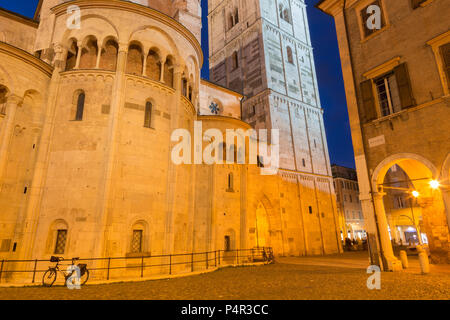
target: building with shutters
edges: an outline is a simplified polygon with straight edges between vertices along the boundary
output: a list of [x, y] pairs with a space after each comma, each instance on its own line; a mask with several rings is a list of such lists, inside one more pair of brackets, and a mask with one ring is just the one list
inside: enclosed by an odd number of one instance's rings
[[[362, 207], [371, 250], [372, 263], [381, 264], [387, 271], [402, 268], [392, 249], [384, 199], [389, 190], [401, 191], [407, 201], [417, 195], [417, 205], [421, 207], [422, 230], [426, 235], [433, 262], [449, 262], [450, 176], [450, 35], [448, 21], [436, 17], [450, 16], [450, 2], [445, 0], [321, 0], [316, 7], [334, 17], [337, 33], [348, 107]], [[392, 183], [385, 175], [397, 165], [406, 175], [405, 181]], [[373, 28], [373, 21], [380, 21], [379, 28]]]
[[334, 181], [334, 186], [336, 193], [336, 198], [339, 221], [339, 225], [341, 234], [341, 240], [343, 241], [347, 238], [360, 241], [366, 239], [366, 235], [363, 216], [362, 213], [361, 203], [359, 199], [359, 189], [356, 171], [355, 169], [345, 167], [336, 165], [332, 165], [332, 170]]
[[[247, 7], [247, 1], [241, 1], [232, 7], [227, 6], [227, 24], [234, 25], [233, 33], [247, 25], [260, 32], [261, 20], [253, 20], [261, 7], [273, 22], [283, 13], [282, 31], [266, 21], [263, 27], [280, 41], [273, 47], [268, 39], [267, 50], [283, 45], [277, 56], [258, 54], [251, 65], [259, 75], [256, 82], [266, 79], [266, 69], [257, 69], [265, 59], [274, 67], [278, 93], [271, 90], [266, 81], [253, 92], [245, 91], [250, 100], [245, 99], [238, 87], [219, 81], [215, 83], [199, 79], [203, 58], [201, 46], [201, 13], [199, 0], [162, 1], [80, 0], [73, 1], [41, 0], [33, 20], [5, 10], [0, 11], [0, 259], [46, 259], [53, 255], [88, 257], [136, 257], [272, 246], [276, 255], [315, 255], [336, 253], [342, 250], [338, 234], [335, 197], [310, 44], [303, 1], [286, 2], [282, 10], [275, 6]], [[275, 175], [262, 175], [260, 166], [268, 165], [269, 159], [249, 159], [248, 150], [238, 150], [234, 144], [223, 145], [216, 150], [223, 157], [245, 151], [246, 163], [206, 164], [175, 164], [171, 157], [175, 144], [171, 135], [178, 129], [184, 129], [192, 135], [199, 121], [204, 131], [214, 129], [225, 135], [227, 129], [246, 131], [253, 128], [280, 128], [281, 167]], [[243, 62], [240, 51], [232, 56], [232, 67], [238, 70]], [[253, 40], [246, 50], [259, 50], [260, 43]], [[249, 69], [243, 82], [255, 86]], [[208, 135], [202, 142], [204, 150], [214, 138]], [[184, 272], [185, 265], [178, 264], [172, 272]], [[219, 26], [211, 24], [211, 37], [217, 33]], [[287, 75], [292, 76], [288, 85], [281, 83]]]

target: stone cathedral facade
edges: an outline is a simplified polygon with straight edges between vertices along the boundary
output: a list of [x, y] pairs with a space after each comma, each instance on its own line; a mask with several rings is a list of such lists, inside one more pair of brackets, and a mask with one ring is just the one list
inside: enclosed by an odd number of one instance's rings
[[[276, 255], [313, 255], [339, 252], [340, 248], [333, 186], [304, 5], [302, 1], [257, 1], [250, 6], [250, 1], [210, 1], [210, 30], [212, 82], [200, 79], [203, 57], [200, 45], [201, 31], [201, 13], [199, 0], [154, 1], [88, 0], [65, 1], [41, 0], [33, 20], [4, 10], [0, 13], [0, 259], [45, 259], [53, 255], [92, 257], [130, 257], [272, 246]], [[264, 176], [257, 164], [175, 165], [171, 159], [171, 152], [176, 143], [170, 138], [175, 129], [187, 129], [194, 137], [194, 124], [201, 121], [203, 130], [214, 128], [224, 132], [228, 129], [276, 128], [280, 130], [280, 169], [276, 175]], [[80, 28], [68, 28], [68, 21], [73, 13], [70, 6], [76, 6], [81, 12]], [[223, 153], [232, 152], [231, 146], [223, 146]], [[203, 148], [209, 144], [204, 138]]]

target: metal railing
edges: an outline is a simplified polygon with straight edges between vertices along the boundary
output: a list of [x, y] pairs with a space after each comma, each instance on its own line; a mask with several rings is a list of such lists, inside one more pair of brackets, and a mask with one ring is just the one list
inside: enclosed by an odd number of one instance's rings
[[[206, 252], [164, 255], [160, 255], [130, 254], [125, 257], [83, 258], [78, 259], [77, 263], [87, 264], [91, 280], [109, 280], [113, 279], [140, 278], [189, 273], [227, 266], [234, 265], [241, 265], [262, 262], [264, 263], [273, 262], [273, 250], [269, 247], [258, 247], [260, 248], [229, 250], [219, 250]], [[36, 259], [34, 260], [0, 260], [0, 283], [5, 282], [12, 283], [19, 282], [25, 284], [30, 283], [32, 284], [41, 282], [42, 276], [49, 268], [55, 265], [48, 259], [42, 260]], [[71, 259], [65, 259], [65, 261], [71, 261]]]

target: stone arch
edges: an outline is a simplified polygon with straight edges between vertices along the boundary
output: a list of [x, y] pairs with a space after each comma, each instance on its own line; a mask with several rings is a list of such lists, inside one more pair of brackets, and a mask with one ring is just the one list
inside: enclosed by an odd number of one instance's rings
[[[137, 41], [151, 47], [153, 46], [158, 47], [162, 50], [164, 46], [164, 41], [159, 41], [154, 37], [159, 35], [163, 38], [159, 40], [165, 40], [169, 47], [164, 51], [170, 52], [171, 55], [176, 57], [178, 61], [179, 55], [180, 57], [178, 47], [173, 39], [167, 32], [162, 29], [158, 27], [149, 25], [144, 25], [146, 26], [142, 26], [131, 33], [128, 42]], [[151, 36], [144, 33], [146, 31], [155, 31], [156, 33], [155, 35]]]
[[144, 52], [142, 43], [141, 43], [137, 41], [133, 41], [129, 43], [127, 59], [126, 73], [141, 76], [143, 72], [143, 66]]
[[5, 66], [0, 65], [0, 85], [2, 85], [8, 88], [8, 93], [11, 94], [11, 92], [15, 92], [16, 85], [15, 84], [15, 80], [14, 78], [10, 76], [9, 72], [3, 67]]
[[161, 55], [161, 51], [156, 47], [152, 47], [148, 52], [146, 58], [146, 66], [145, 75], [154, 81], [160, 81], [161, 79], [161, 72], [162, 66]]
[[[408, 213], [401, 215], [409, 218], [407, 224], [415, 229], [417, 241], [422, 244], [428, 242], [432, 258], [436, 262], [447, 260], [450, 249], [448, 241], [449, 232], [448, 225], [448, 215], [441, 190], [432, 188], [429, 182], [439, 178], [439, 172], [432, 162], [420, 155], [408, 153], [393, 154], [380, 162], [373, 172], [372, 177], [373, 189], [375, 193], [374, 198], [375, 213], [377, 218], [382, 247], [390, 270], [395, 270], [397, 262], [394, 256], [391, 241], [391, 236], [387, 230], [397, 229], [397, 224], [393, 218], [400, 211], [395, 209], [389, 210], [389, 219], [385, 209], [393, 200], [394, 189], [407, 199], [411, 208], [411, 218]], [[391, 181], [385, 181], [387, 177], [393, 175], [396, 169], [394, 165], [399, 166], [406, 176], [402, 179], [397, 179], [394, 185]], [[420, 210], [418, 215], [414, 211], [414, 207]], [[415, 196], [413, 191], [419, 192]]]
[[144, 127], [150, 128], [154, 128], [154, 119], [155, 101], [153, 98], [148, 98], [145, 100], [144, 109]]
[[166, 58], [164, 66], [164, 79], [163, 79], [165, 84], [173, 88], [174, 86], [174, 72], [175, 60], [173, 56], [172, 55], [168, 55]]
[[101, 54], [99, 68], [104, 70], [111, 71], [115, 71], [117, 66], [117, 62], [119, 46], [118, 43], [117, 38], [113, 36], [107, 36], [103, 41], [101, 48]]
[[380, 162], [373, 172], [372, 179], [373, 189], [376, 190], [378, 189], [378, 185], [383, 183], [384, 178], [389, 169], [395, 164], [397, 164], [405, 170], [409, 176], [411, 180], [419, 179], [427, 177], [427, 178], [432, 179], [439, 177], [438, 171], [433, 163], [427, 159], [417, 154], [405, 153], [398, 154], [392, 155]]
[[[149, 223], [144, 219], [138, 219], [130, 224], [128, 233], [129, 233], [128, 239], [129, 239], [127, 246], [127, 252], [137, 254], [143, 254], [150, 251], [150, 230]], [[139, 242], [138, 237], [141, 237]]]
[[0, 114], [6, 114], [6, 104], [9, 93], [9, 89], [5, 86], [1, 84], [0, 85]]
[[[81, 16], [81, 21], [84, 27], [80, 29], [67, 29], [61, 36], [60, 43], [66, 43], [66, 39], [75, 38], [80, 39], [84, 39], [88, 36], [92, 34], [92, 30], [97, 30], [97, 32], [93, 34], [96, 38], [101, 40], [105, 38], [109, 35], [111, 35], [117, 39], [119, 39], [119, 31], [117, 27], [108, 18], [98, 14], [87, 14]], [[99, 22], [94, 20], [100, 20], [107, 25], [99, 26]], [[90, 25], [92, 22], [92, 28]]]
[[70, 114], [70, 119], [68, 120], [75, 121], [81, 121], [83, 118], [85, 114], [86, 110], [86, 104], [87, 98], [86, 91], [82, 89], [78, 89], [74, 91], [72, 98], [72, 104]]
[[292, 46], [287, 46], [287, 58], [289, 63], [294, 64], [294, 60], [293, 51], [291, 47]]
[[[56, 219], [49, 226], [47, 239], [46, 246], [45, 250], [47, 254], [67, 254], [70, 248], [69, 245], [69, 239], [70, 241], [69, 234], [70, 230], [69, 229], [69, 224], [63, 219]], [[65, 241], [64, 252], [60, 253], [56, 252], [56, 248], [58, 240], [58, 232], [66, 229], [66, 236]]]
[[[37, 91], [33, 89], [28, 89], [30, 90], [25, 91], [22, 104], [24, 114], [32, 123], [37, 124], [42, 124], [44, 121], [44, 117], [45, 115], [43, 105], [43, 98], [41, 94]], [[20, 117], [19, 113], [17, 116]]]
[[276, 255], [283, 255], [284, 252], [281, 235], [281, 218], [279, 213], [274, 207], [267, 195], [263, 193], [260, 197], [255, 198], [249, 209], [247, 219], [247, 226], [250, 231], [248, 239], [248, 248], [259, 246], [268, 246], [273, 248]]
[[446, 186], [450, 186], [450, 153], [449, 153], [446, 158], [442, 166], [442, 167], [439, 180], [440, 181]]
[[79, 68], [82, 69], [94, 69], [96, 66], [99, 48], [98, 47], [98, 43], [97, 38], [93, 35], [89, 35], [83, 40], [81, 50], [81, 55]]
[[77, 57], [79, 49], [78, 47], [78, 43], [76, 38], [70, 38], [67, 43], [67, 51], [66, 64], [65, 71], [69, 71], [74, 69], [76, 66]]

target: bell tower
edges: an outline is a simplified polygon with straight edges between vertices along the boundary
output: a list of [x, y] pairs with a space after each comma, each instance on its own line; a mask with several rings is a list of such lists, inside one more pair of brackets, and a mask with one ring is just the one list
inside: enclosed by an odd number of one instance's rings
[[280, 168], [311, 174], [331, 176], [331, 171], [323, 119], [323, 112], [320, 102], [306, 10], [305, 0], [258, 0], [253, 2], [236, 0], [209, 0], [208, 12], [210, 56], [210, 81], [244, 94], [246, 98], [243, 103], [242, 118], [257, 129], [278, 129], [280, 134]]

